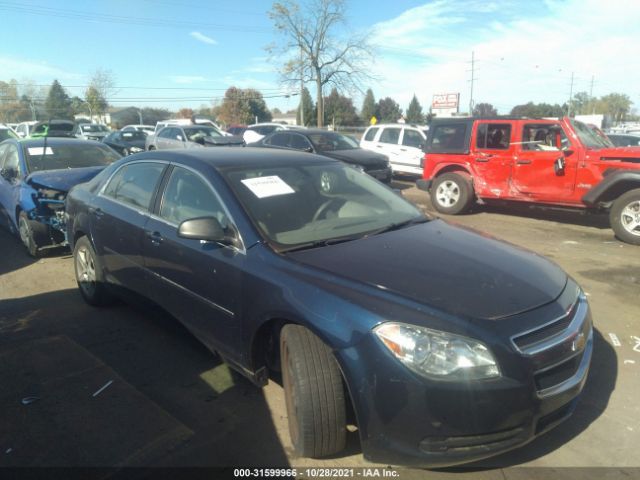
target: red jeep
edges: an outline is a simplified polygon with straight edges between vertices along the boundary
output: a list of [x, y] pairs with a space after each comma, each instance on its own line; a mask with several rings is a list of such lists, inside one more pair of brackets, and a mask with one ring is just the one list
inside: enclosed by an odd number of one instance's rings
[[507, 200], [586, 209], [609, 210], [610, 223], [618, 239], [640, 246], [640, 147], [615, 148], [607, 139], [599, 136], [585, 124], [566, 117], [559, 120], [511, 118], [500, 117], [492, 119], [462, 118], [437, 119], [432, 122], [428, 135], [423, 162], [423, 179], [417, 181], [418, 188], [430, 192], [432, 203], [439, 212], [455, 215], [466, 211], [476, 199], [483, 204], [493, 200]]

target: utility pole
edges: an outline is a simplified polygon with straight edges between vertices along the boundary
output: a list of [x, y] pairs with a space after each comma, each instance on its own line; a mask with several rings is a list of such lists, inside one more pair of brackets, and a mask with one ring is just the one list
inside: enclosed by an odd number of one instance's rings
[[300, 121], [302, 126], [305, 126], [304, 113], [303, 92], [304, 86], [303, 71], [304, 73], [303, 64], [303, 52], [301, 44], [300, 47], [300, 77], [301, 75], [300, 82]]
[[595, 114], [595, 103], [593, 100], [593, 91], [594, 81], [594, 77], [592, 74], [591, 82], [589, 99], [592, 107], [592, 114]]
[[568, 107], [568, 115], [570, 118], [572, 111], [572, 97], [574, 78], [574, 72], [571, 73], [570, 93]]
[[470, 92], [469, 111], [469, 115], [472, 116], [473, 114], [473, 94], [474, 80], [475, 64], [474, 55], [474, 51], [472, 51], [471, 60], [471, 81]]

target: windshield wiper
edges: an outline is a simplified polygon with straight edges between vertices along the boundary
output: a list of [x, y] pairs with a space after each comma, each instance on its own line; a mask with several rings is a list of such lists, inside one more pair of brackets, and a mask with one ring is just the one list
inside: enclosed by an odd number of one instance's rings
[[344, 237], [336, 238], [332, 238], [323, 240], [319, 240], [302, 244], [292, 247], [288, 248], [280, 249], [280, 253], [285, 253], [316, 248], [343, 243], [363, 238], [361, 234], [356, 236]]
[[366, 236], [375, 235], [387, 232], [392, 231], [398, 230], [412, 225], [425, 223], [431, 220], [426, 217], [415, 217], [408, 220], [400, 222], [393, 223], [377, 230], [371, 232]]

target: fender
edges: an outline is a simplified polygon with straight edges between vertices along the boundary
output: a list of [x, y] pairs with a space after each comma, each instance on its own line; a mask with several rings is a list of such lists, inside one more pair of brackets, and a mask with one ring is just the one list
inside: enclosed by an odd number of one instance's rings
[[583, 203], [590, 207], [596, 207], [602, 204], [606, 207], [618, 197], [627, 191], [636, 188], [640, 188], [640, 170], [623, 170], [618, 169], [606, 171], [602, 181], [594, 187], [589, 190], [582, 198]]

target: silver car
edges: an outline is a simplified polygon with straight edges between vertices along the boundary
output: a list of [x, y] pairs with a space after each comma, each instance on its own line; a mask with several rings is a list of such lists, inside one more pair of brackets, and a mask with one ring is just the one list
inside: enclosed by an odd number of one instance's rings
[[199, 125], [179, 126], [174, 125], [163, 128], [155, 135], [147, 137], [146, 150], [177, 149], [182, 149], [199, 148], [213, 146], [226, 146], [243, 145], [244, 141], [241, 137], [233, 136], [225, 136], [216, 129], [212, 127]]

